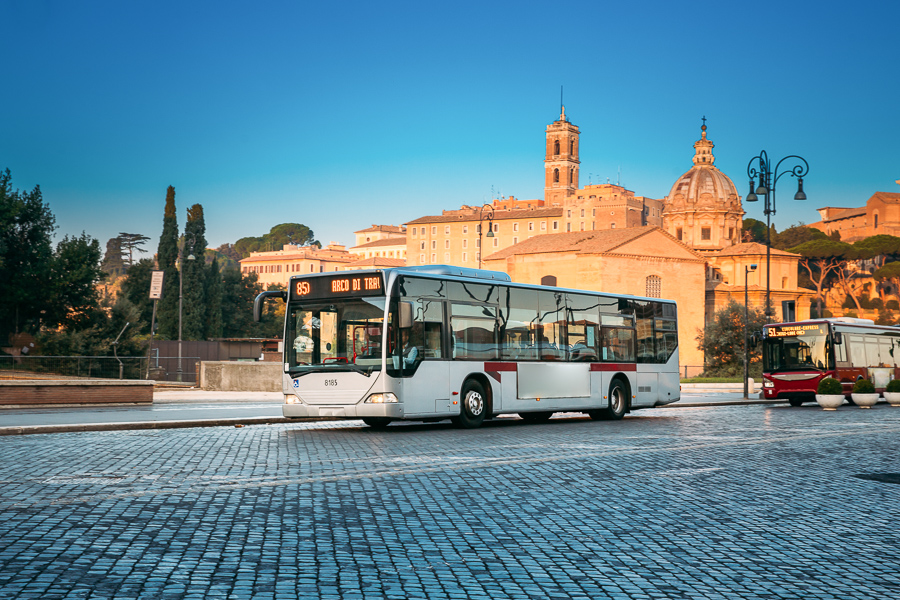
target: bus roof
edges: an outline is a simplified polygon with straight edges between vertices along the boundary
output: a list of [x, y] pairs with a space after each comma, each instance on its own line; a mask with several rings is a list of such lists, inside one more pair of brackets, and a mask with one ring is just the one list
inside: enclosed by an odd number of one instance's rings
[[[357, 273], [380, 273], [402, 275], [413, 275], [429, 278], [462, 281], [476, 279], [487, 283], [491, 281], [513, 287], [575, 293], [585, 293], [610, 296], [620, 298], [677, 304], [675, 300], [663, 298], [654, 298], [591, 290], [586, 290], [513, 282], [508, 274], [504, 272], [461, 267], [450, 265], [435, 264], [429, 265], [386, 268], [362, 269], [352, 272]], [[291, 279], [300, 279], [321, 276], [334, 276], [337, 272], [321, 272], [307, 274], [293, 275]]]

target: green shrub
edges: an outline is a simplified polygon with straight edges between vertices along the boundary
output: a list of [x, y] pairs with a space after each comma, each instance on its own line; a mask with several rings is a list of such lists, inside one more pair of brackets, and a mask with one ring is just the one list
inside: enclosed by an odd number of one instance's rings
[[853, 387], [853, 393], [867, 394], [871, 393], [875, 393], [875, 388], [872, 382], [867, 379], [860, 379], [856, 381]]
[[843, 394], [843, 388], [841, 384], [837, 379], [829, 377], [821, 379], [818, 385], [817, 393], [821, 395], [832, 395]]
[[892, 379], [887, 385], [885, 391], [888, 392], [900, 392], [900, 379]]

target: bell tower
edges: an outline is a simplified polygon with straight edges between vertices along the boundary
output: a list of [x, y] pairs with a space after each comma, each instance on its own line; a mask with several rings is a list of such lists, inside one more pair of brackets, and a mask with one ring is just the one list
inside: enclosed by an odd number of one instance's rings
[[561, 205], [565, 201], [566, 197], [574, 195], [578, 188], [579, 174], [579, 128], [567, 121], [563, 105], [559, 119], [547, 126], [546, 133], [545, 179], [545, 189], [544, 198], [546, 206]]

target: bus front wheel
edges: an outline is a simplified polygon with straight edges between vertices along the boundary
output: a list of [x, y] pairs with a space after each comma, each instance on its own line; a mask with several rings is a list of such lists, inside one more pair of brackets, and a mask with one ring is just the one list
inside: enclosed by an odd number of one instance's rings
[[366, 417], [362, 419], [365, 424], [374, 429], [384, 429], [391, 423], [392, 419], [384, 417]]
[[474, 380], [470, 380], [464, 386], [462, 392], [462, 405], [458, 425], [463, 428], [478, 428], [484, 421], [487, 408], [487, 400], [485, 392], [481, 384]]
[[626, 412], [628, 403], [627, 389], [622, 380], [617, 378], [611, 382], [608, 396], [609, 402], [607, 408], [589, 411], [589, 416], [594, 420], [621, 420]]

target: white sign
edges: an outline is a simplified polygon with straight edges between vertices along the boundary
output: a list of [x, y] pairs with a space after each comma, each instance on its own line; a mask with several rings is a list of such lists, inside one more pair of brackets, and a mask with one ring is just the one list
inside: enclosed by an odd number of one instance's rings
[[152, 273], [149, 299], [159, 300], [162, 295], [164, 271], [156, 271], [155, 269]]

